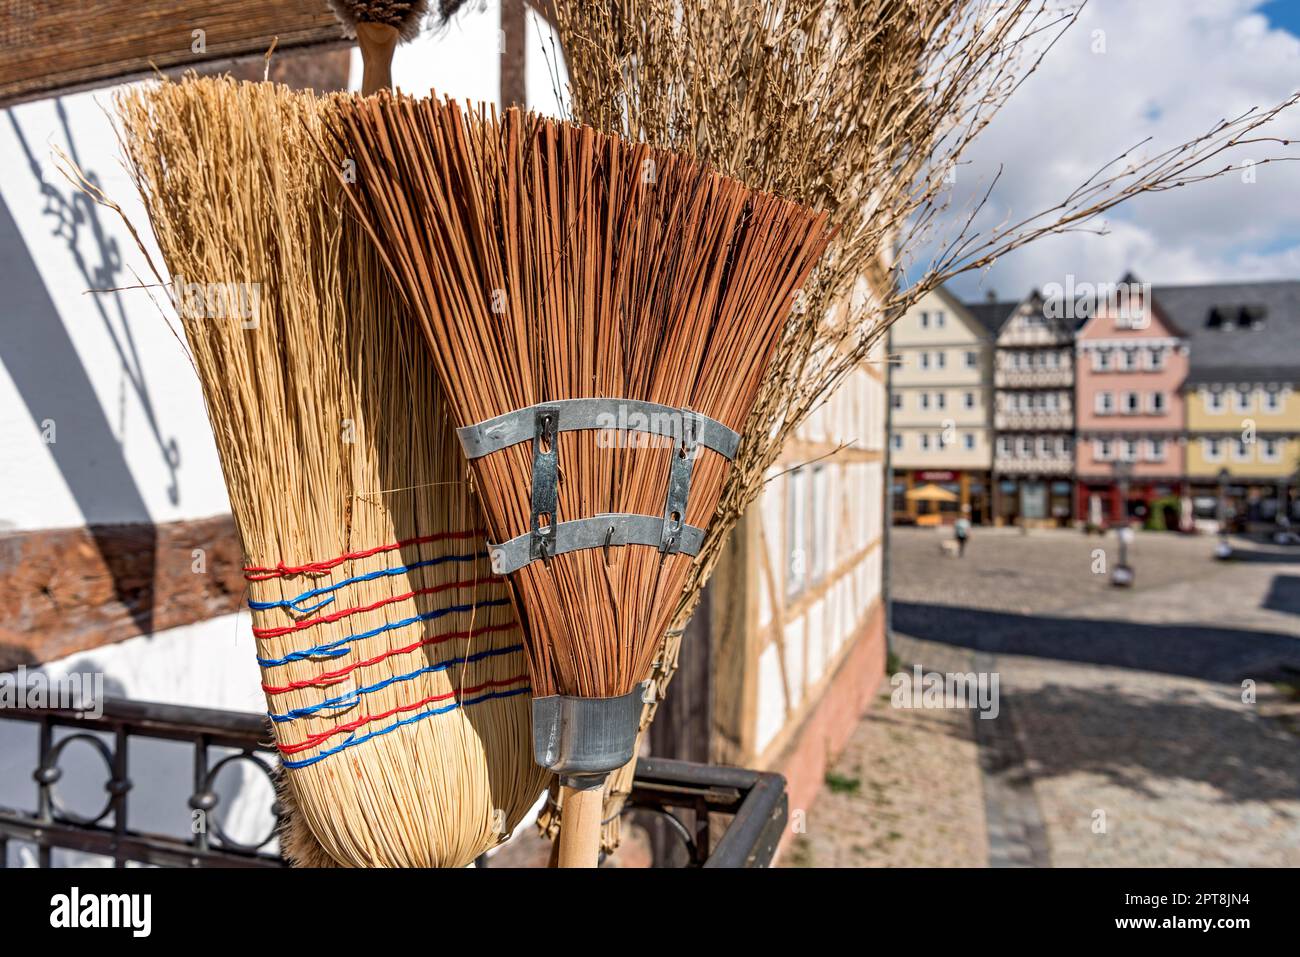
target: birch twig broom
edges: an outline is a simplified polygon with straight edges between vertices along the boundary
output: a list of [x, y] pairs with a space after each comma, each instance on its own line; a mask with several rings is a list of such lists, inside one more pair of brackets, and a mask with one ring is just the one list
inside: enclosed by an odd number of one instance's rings
[[391, 281], [355, 224], [342, 221], [334, 178], [315, 147], [321, 121], [338, 103], [272, 85], [189, 79], [131, 90], [118, 101], [122, 145], [171, 276], [174, 299], [201, 383], [248, 568], [259, 663], [289, 796], [299, 818], [286, 847], [291, 859], [334, 862], [358, 866], [462, 866], [505, 838], [541, 792], [544, 776], [530, 759], [527, 665], [506, 586], [488, 567], [479, 513], [463, 480], [463, 460], [421, 342], [390, 289]]
[[356, 183], [345, 188], [404, 290], [423, 331], [483, 497], [495, 570], [509, 575], [528, 648], [533, 687], [534, 752], [538, 762], [562, 775], [561, 866], [596, 865], [604, 777], [632, 757], [647, 672], [719, 498], [726, 471], [794, 296], [828, 240], [824, 216], [703, 168], [685, 157], [510, 109], [500, 119], [435, 101], [382, 96], [348, 102], [330, 128], [342, 159], [356, 162]]

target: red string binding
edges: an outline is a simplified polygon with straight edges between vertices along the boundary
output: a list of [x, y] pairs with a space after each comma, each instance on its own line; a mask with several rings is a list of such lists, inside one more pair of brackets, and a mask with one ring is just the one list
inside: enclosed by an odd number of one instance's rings
[[243, 570], [247, 581], [265, 581], [277, 578], [308, 574], [322, 574], [345, 562], [384, 553], [408, 546], [424, 544], [441, 541], [482, 537], [486, 534], [483, 529], [449, 532], [403, 540], [361, 551], [347, 553], [332, 559], [299, 566], [287, 566], [282, 562], [273, 567], [245, 566]]
[[294, 681], [282, 686], [274, 686], [263, 683], [262, 689], [269, 694], [277, 694], [309, 687], [328, 687], [338, 683], [356, 669], [380, 663], [389, 657], [414, 651], [424, 646], [439, 644], [452, 640], [502, 632], [515, 628], [517, 624], [513, 621], [504, 624], [487, 626], [471, 631], [460, 631], [432, 637], [418, 641], [404, 647], [388, 650], [370, 659], [356, 662], [338, 670], [324, 673], [313, 678]]

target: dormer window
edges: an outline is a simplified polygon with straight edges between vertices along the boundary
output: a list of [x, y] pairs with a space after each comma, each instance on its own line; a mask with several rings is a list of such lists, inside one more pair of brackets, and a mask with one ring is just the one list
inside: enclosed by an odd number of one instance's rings
[[1267, 317], [1267, 307], [1261, 304], [1220, 304], [1211, 308], [1207, 324], [1210, 328], [1217, 328], [1222, 331], [1230, 331], [1238, 329], [1256, 330], [1262, 327]]

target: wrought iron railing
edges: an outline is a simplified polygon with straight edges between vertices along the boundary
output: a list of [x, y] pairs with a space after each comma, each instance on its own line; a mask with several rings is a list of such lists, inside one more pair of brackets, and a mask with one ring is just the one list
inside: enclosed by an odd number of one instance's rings
[[[0, 806], [0, 867], [5, 865], [11, 840], [35, 846], [39, 866], [50, 867], [55, 848], [107, 857], [119, 868], [131, 862], [174, 867], [285, 866], [275, 841], [282, 810], [273, 802], [270, 811], [275, 824], [257, 841], [239, 841], [226, 832], [216, 781], [223, 769], [237, 762], [248, 764], [274, 784], [275, 760], [264, 715], [106, 698], [97, 717], [62, 708], [5, 708], [0, 719], [36, 724], [39, 741], [37, 765], [31, 775], [37, 789], [35, 813]], [[690, 867], [765, 867], [771, 862], [788, 816], [785, 782], [781, 775], [662, 759], [641, 759], [625, 812], [646, 811], [665, 821], [685, 847]], [[133, 791], [130, 762], [132, 740], [147, 739], [187, 743], [192, 750], [192, 779], [187, 804], [201, 824], [188, 839], [129, 828], [129, 809]], [[86, 742], [104, 761], [106, 801], [98, 813], [78, 814], [60, 802], [58, 785], [64, 773], [59, 761], [72, 742]], [[72, 731], [55, 737], [58, 728]]]
[[[17, 840], [36, 845], [39, 866], [50, 867], [52, 850], [58, 848], [111, 858], [119, 868], [131, 862], [168, 866], [283, 866], [285, 862], [274, 848], [276, 828], [272, 827], [261, 841], [247, 843], [234, 840], [224, 830], [216, 786], [217, 775], [233, 762], [247, 762], [273, 783], [274, 755], [263, 715], [108, 698], [103, 700], [102, 712], [97, 718], [69, 708], [7, 708], [0, 712], [0, 719], [36, 723], [39, 737], [38, 764], [31, 775], [38, 789], [35, 814], [0, 807], [0, 867], [8, 859], [8, 841]], [[188, 743], [192, 749], [192, 782], [187, 804], [202, 822], [188, 839], [132, 830], [128, 826], [132, 787], [130, 760], [130, 741], [143, 738]], [[106, 766], [106, 802], [97, 815], [76, 814], [60, 802], [58, 784], [64, 773], [59, 763], [67, 746], [82, 740], [97, 752]], [[55, 740], [57, 728], [75, 729]], [[272, 815], [278, 825], [280, 808], [272, 806]], [[99, 733], [111, 735], [112, 745], [105, 742]]]

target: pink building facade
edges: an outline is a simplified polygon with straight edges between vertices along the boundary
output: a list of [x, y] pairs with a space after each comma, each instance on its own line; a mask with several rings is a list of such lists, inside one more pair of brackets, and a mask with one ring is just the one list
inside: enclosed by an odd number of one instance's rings
[[1077, 482], [1076, 519], [1106, 526], [1150, 517], [1154, 511], [1171, 530], [1179, 527], [1185, 495], [1185, 410], [1181, 387], [1190, 369], [1188, 338], [1160, 308], [1147, 286], [1129, 276], [1114, 286], [1098, 286], [1094, 295], [1065, 301], [1064, 307], [1083, 317], [1076, 334], [1075, 414], [1076, 418], [1075, 466]]

